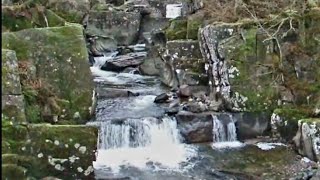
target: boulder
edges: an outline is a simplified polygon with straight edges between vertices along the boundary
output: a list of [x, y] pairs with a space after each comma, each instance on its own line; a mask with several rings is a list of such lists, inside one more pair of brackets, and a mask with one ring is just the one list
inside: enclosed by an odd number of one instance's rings
[[31, 5], [27, 6], [25, 5], [17, 6], [19, 5], [15, 5], [13, 6], [2, 6], [2, 30], [5, 31], [18, 31], [24, 29], [32, 28], [49, 27], [58, 26], [62, 26], [65, 24], [65, 20], [59, 16], [54, 12], [50, 9], [48, 9], [45, 7], [41, 5]]
[[240, 113], [233, 113], [234, 119], [238, 120], [237, 121], [237, 127], [238, 131], [237, 132], [239, 140], [249, 139], [251, 138], [255, 138], [258, 136], [266, 135], [269, 131], [271, 127], [270, 124], [270, 114], [268, 113], [261, 113], [247, 112], [244, 112]]
[[[61, 118], [72, 119], [73, 115], [78, 112], [82, 118], [76, 122], [81, 123], [88, 121], [91, 115], [89, 109], [92, 105], [93, 79], [89, 67], [87, 50], [82, 27], [76, 24], [70, 24], [60, 27], [29, 29], [16, 32], [7, 32], [2, 34], [2, 46], [9, 49], [15, 50], [18, 61], [22, 65], [22, 69], [29, 69], [29, 65], [36, 68], [36, 73], [32, 79], [29, 75], [19, 77], [21, 78], [23, 93], [26, 98], [26, 104], [27, 114], [32, 115], [39, 111], [47, 117], [41, 117], [50, 122], [57, 116]], [[40, 116], [28, 116], [27, 120], [32, 122], [34, 117]], [[28, 64], [27, 68], [23, 65]]]
[[[4, 164], [11, 164], [18, 167], [13, 169], [3, 168], [3, 173], [2, 177], [10, 178], [12, 175], [17, 177], [13, 179], [21, 179], [24, 177], [31, 177], [35, 179], [40, 179], [49, 176], [54, 176], [63, 179], [67, 178], [70, 179], [74, 178], [85, 179], [89, 179], [94, 177], [93, 172], [93, 166], [92, 162], [95, 160], [98, 132], [97, 128], [81, 125], [51, 125], [43, 124], [24, 126], [14, 126], [7, 124], [2, 130], [5, 132], [2, 137], [2, 141], [7, 142], [4, 146], [2, 157]], [[25, 170], [23, 174], [12, 174], [12, 170], [19, 170], [21, 168]]]
[[153, 76], [160, 75], [160, 70], [162, 70], [165, 66], [165, 62], [163, 62], [159, 55], [159, 46], [151, 46], [151, 47], [148, 51], [147, 57], [145, 58], [143, 62], [139, 67], [140, 72], [145, 75], [151, 75]]
[[187, 85], [182, 85], [181, 87], [180, 85], [179, 91], [179, 95], [182, 97], [190, 97], [192, 94], [190, 87]]
[[177, 122], [177, 127], [179, 130], [186, 143], [195, 143], [208, 142], [212, 142], [213, 135], [212, 134], [213, 125], [212, 122], [212, 115], [209, 113], [193, 113], [181, 111], [179, 113], [175, 115]]
[[97, 36], [108, 37], [116, 40], [117, 45], [128, 45], [133, 44], [137, 41], [139, 33], [140, 22], [141, 18], [139, 13], [132, 12], [128, 12], [113, 10], [105, 10], [101, 11], [90, 11], [89, 16], [87, 22], [86, 33], [90, 35]]
[[164, 103], [168, 101], [169, 97], [170, 96], [166, 93], [163, 93], [159, 95], [155, 98], [154, 103]]
[[119, 72], [124, 70], [125, 68], [130, 67], [136, 67], [143, 63], [145, 56], [146, 58], [146, 53], [144, 52], [138, 52], [134, 53], [131, 53], [124, 55], [117, 56], [107, 61], [106, 62], [101, 68], [102, 70]]

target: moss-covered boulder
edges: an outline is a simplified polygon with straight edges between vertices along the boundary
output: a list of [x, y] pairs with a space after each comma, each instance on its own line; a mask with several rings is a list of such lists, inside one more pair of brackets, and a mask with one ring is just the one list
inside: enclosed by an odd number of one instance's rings
[[15, 51], [10, 50], [6, 49], [2, 49], [2, 95], [21, 95], [21, 89], [19, 73], [18, 68], [18, 63]]
[[17, 123], [17, 122], [21, 123], [26, 122], [25, 110], [24, 97], [22, 94], [18, 69], [18, 63], [15, 52], [11, 50], [3, 49], [2, 50], [2, 109], [3, 115], [15, 122]]
[[[76, 123], [82, 123], [87, 121], [90, 117], [90, 109], [92, 102], [93, 82], [89, 67], [87, 51], [83, 33], [83, 28], [79, 25], [75, 24], [72, 24], [61, 27], [43, 28], [28, 29], [16, 32], [7, 32], [2, 34], [2, 46], [16, 51], [17, 58], [19, 63], [19, 71], [22, 84], [23, 93], [26, 99], [27, 118], [29, 122], [38, 121], [32, 118], [38, 117], [49, 122], [57, 121], [65, 119], [74, 119]], [[36, 115], [40, 113], [41, 116]]]
[[96, 150], [98, 129], [96, 128], [82, 125], [53, 125], [43, 124], [23, 126], [10, 123], [5, 123], [8, 121], [2, 121], [2, 148], [4, 151], [2, 152], [3, 172], [2, 177], [4, 178], [17, 177], [13, 179], [21, 179], [25, 177], [39, 179], [49, 176], [71, 179], [88, 179], [93, 178], [93, 168], [92, 163], [95, 159], [95, 154]]
[[202, 25], [203, 22], [201, 20], [195, 19], [173, 19], [175, 20], [171, 20], [170, 25], [166, 30], [166, 36], [168, 40], [191, 39], [196, 40], [198, 39], [198, 30]]
[[37, 4], [30, 6], [23, 4], [22, 5], [6, 6], [2, 6], [2, 31], [18, 31], [24, 29], [32, 28], [49, 27], [58, 26], [62, 26], [65, 24], [65, 20], [56, 14], [51, 10], [41, 5]]

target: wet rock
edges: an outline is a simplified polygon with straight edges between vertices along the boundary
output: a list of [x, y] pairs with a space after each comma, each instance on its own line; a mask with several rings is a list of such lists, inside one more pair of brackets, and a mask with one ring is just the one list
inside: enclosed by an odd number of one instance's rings
[[107, 37], [99, 36], [92, 36], [88, 35], [87, 41], [89, 42], [89, 54], [90, 54], [95, 57], [103, 56], [103, 53], [108, 52], [112, 52], [116, 50], [117, 48], [117, 42], [112, 38], [105, 36]]
[[173, 108], [169, 108], [165, 110], [165, 113], [169, 115], [169, 116], [174, 115], [178, 113], [180, 109], [179, 107], [171, 107]]
[[233, 114], [235, 119], [237, 119], [238, 138], [241, 140], [252, 138], [259, 136], [265, 135], [270, 129], [271, 128], [270, 123], [270, 114], [266, 113], [242, 112], [244, 113], [235, 113]]
[[135, 74], [140, 74], [139, 69], [131, 67], [127, 67], [129, 68], [125, 68], [122, 72], [124, 73]]
[[179, 95], [182, 97], [190, 97], [192, 95], [190, 87], [187, 85], [182, 85], [181, 87], [180, 85], [179, 91]]
[[89, 14], [86, 31], [87, 34], [105, 37], [106, 36], [116, 40], [117, 45], [127, 45], [134, 44], [137, 39], [138, 39], [140, 22], [141, 17], [139, 13], [132, 12], [128, 12], [113, 10], [104, 10], [102, 11], [90, 11]]
[[169, 99], [169, 95], [167, 93], [163, 93], [159, 95], [155, 98], [154, 103], [164, 103], [168, 101]]
[[107, 61], [101, 68], [102, 70], [119, 72], [124, 70], [125, 68], [130, 67], [136, 67], [143, 63], [145, 56], [146, 58], [146, 53], [144, 52], [138, 52], [136, 53], [130, 53], [125, 55], [121, 55], [116, 57], [112, 59]]
[[212, 142], [212, 137], [213, 139], [212, 132], [212, 118], [211, 114], [201, 114], [182, 111], [179, 112], [179, 113], [175, 115], [177, 122], [177, 126], [186, 143], [193, 143], [208, 142]]

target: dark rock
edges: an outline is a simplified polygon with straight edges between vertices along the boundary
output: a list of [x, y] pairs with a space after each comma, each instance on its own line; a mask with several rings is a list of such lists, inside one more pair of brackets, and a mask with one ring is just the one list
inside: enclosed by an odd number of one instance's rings
[[124, 55], [118, 56], [106, 62], [101, 68], [102, 70], [119, 72], [124, 70], [125, 68], [130, 67], [136, 67], [143, 63], [144, 60], [146, 56], [146, 53], [144, 52], [138, 52], [136, 53], [131, 53]]
[[168, 98], [169, 100], [169, 95], [166, 93], [164, 93], [159, 95], [155, 98], [154, 103], [163, 103], [167, 102]]
[[136, 74], [140, 74], [139, 69], [131, 67], [129, 67], [127, 68], [122, 71], [123, 73]]
[[242, 140], [250, 138], [255, 138], [255, 137], [264, 135], [269, 132], [270, 128], [271, 128], [270, 121], [270, 114], [266, 113], [242, 112], [244, 113], [234, 113], [233, 115], [234, 117], [237, 121], [238, 136], [239, 140]]
[[92, 35], [105, 37], [109, 37], [115, 40], [117, 45], [125, 45], [134, 44], [138, 38], [139, 30], [141, 15], [138, 13], [132, 12], [128, 12], [113, 10], [105, 10], [103, 11], [90, 11], [88, 20], [87, 24], [86, 33]]
[[180, 85], [179, 92], [179, 96], [184, 97], [190, 97], [192, 95], [190, 87], [187, 85], [182, 85], [181, 87]]
[[141, 94], [137, 92], [137, 93], [129, 91], [127, 91], [128, 95], [128, 97], [133, 96], [139, 96]]
[[207, 110], [207, 106], [201, 102], [193, 102], [189, 103], [184, 106], [184, 110], [195, 113], [199, 113], [203, 112]]
[[179, 107], [171, 107], [173, 108], [169, 108], [165, 110], [165, 113], [169, 115], [169, 116], [174, 115], [178, 113], [180, 109]]
[[193, 143], [208, 142], [212, 142], [212, 137], [213, 139], [212, 132], [212, 115], [209, 113], [204, 114], [204, 113], [199, 114], [181, 111], [175, 116], [177, 121], [178, 127], [178, 128], [186, 143]]

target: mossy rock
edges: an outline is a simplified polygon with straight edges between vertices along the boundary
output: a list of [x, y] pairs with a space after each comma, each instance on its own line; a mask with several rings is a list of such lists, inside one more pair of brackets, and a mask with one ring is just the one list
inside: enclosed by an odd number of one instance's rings
[[25, 168], [18, 166], [14, 164], [2, 164], [2, 179], [7, 179], [11, 180], [17, 179], [22, 180], [26, 180], [27, 178], [26, 174], [27, 170]]
[[15, 52], [11, 50], [6, 49], [2, 49], [2, 95], [10, 95], [14, 94], [17, 95], [21, 94], [21, 90], [20, 79], [18, 69], [18, 64]]
[[[79, 112], [81, 117], [77, 122], [83, 123], [90, 119], [89, 107], [91, 107], [92, 102], [92, 93], [94, 85], [89, 66], [88, 59], [88, 54], [81, 25], [75, 24], [66, 24], [66, 26], [60, 27], [42, 28], [28, 29], [16, 32], [11, 32], [3, 33], [2, 46], [16, 51], [18, 61], [27, 61], [33, 64], [36, 68], [37, 75], [35, 81], [39, 84], [32, 84], [31, 87], [36, 86], [38, 90], [38, 99], [42, 94], [42, 98], [50, 97], [54, 98], [55, 103], [47, 105], [49, 106], [56, 107], [55, 109], [51, 108], [51, 115], [65, 116], [65, 119], [71, 119], [76, 112]], [[42, 108], [47, 104], [39, 104]], [[44, 99], [43, 102], [49, 102], [49, 100]], [[29, 103], [28, 105], [32, 106], [36, 104]], [[64, 111], [68, 114], [63, 114]]]
[[200, 26], [201, 28], [202, 22], [203, 21], [197, 20], [179, 19], [175, 19], [171, 21], [170, 25], [166, 30], [166, 36], [169, 41], [172, 40], [186, 39], [190, 39], [197, 40], [198, 38], [198, 30]]
[[[55, 125], [43, 124], [23, 126], [19, 125], [12, 125], [6, 121], [3, 121], [2, 128], [2, 146], [9, 146], [2, 155], [3, 162], [7, 164], [11, 164], [22, 168], [26, 170], [23, 176], [21, 174], [17, 175], [18, 179], [25, 177], [25, 176], [32, 177], [39, 179], [49, 176], [72, 179], [76, 178], [85, 179], [90, 179], [93, 175], [93, 168], [92, 163], [95, 159], [95, 154], [97, 146], [98, 128], [81, 125]], [[9, 173], [2, 177], [11, 177]]]
[[39, 5], [36, 5], [32, 7], [30, 7], [23, 5], [16, 5], [12, 6], [3, 6], [2, 9], [2, 30], [5, 31], [18, 31], [24, 29], [32, 28], [49, 27], [58, 26], [62, 26], [65, 24], [65, 20], [59, 16], [49, 9], [47, 9], [43, 6]]
[[304, 119], [310, 116], [309, 112], [304, 109], [300, 108], [300, 109], [293, 107], [285, 107], [281, 108], [275, 109], [273, 113], [277, 115], [281, 118], [281, 121], [276, 124], [277, 128], [277, 130], [280, 134], [281, 138], [282, 138], [287, 141], [291, 141], [294, 136], [295, 136], [297, 131], [298, 131], [299, 125], [298, 125], [300, 120], [303, 119]]

